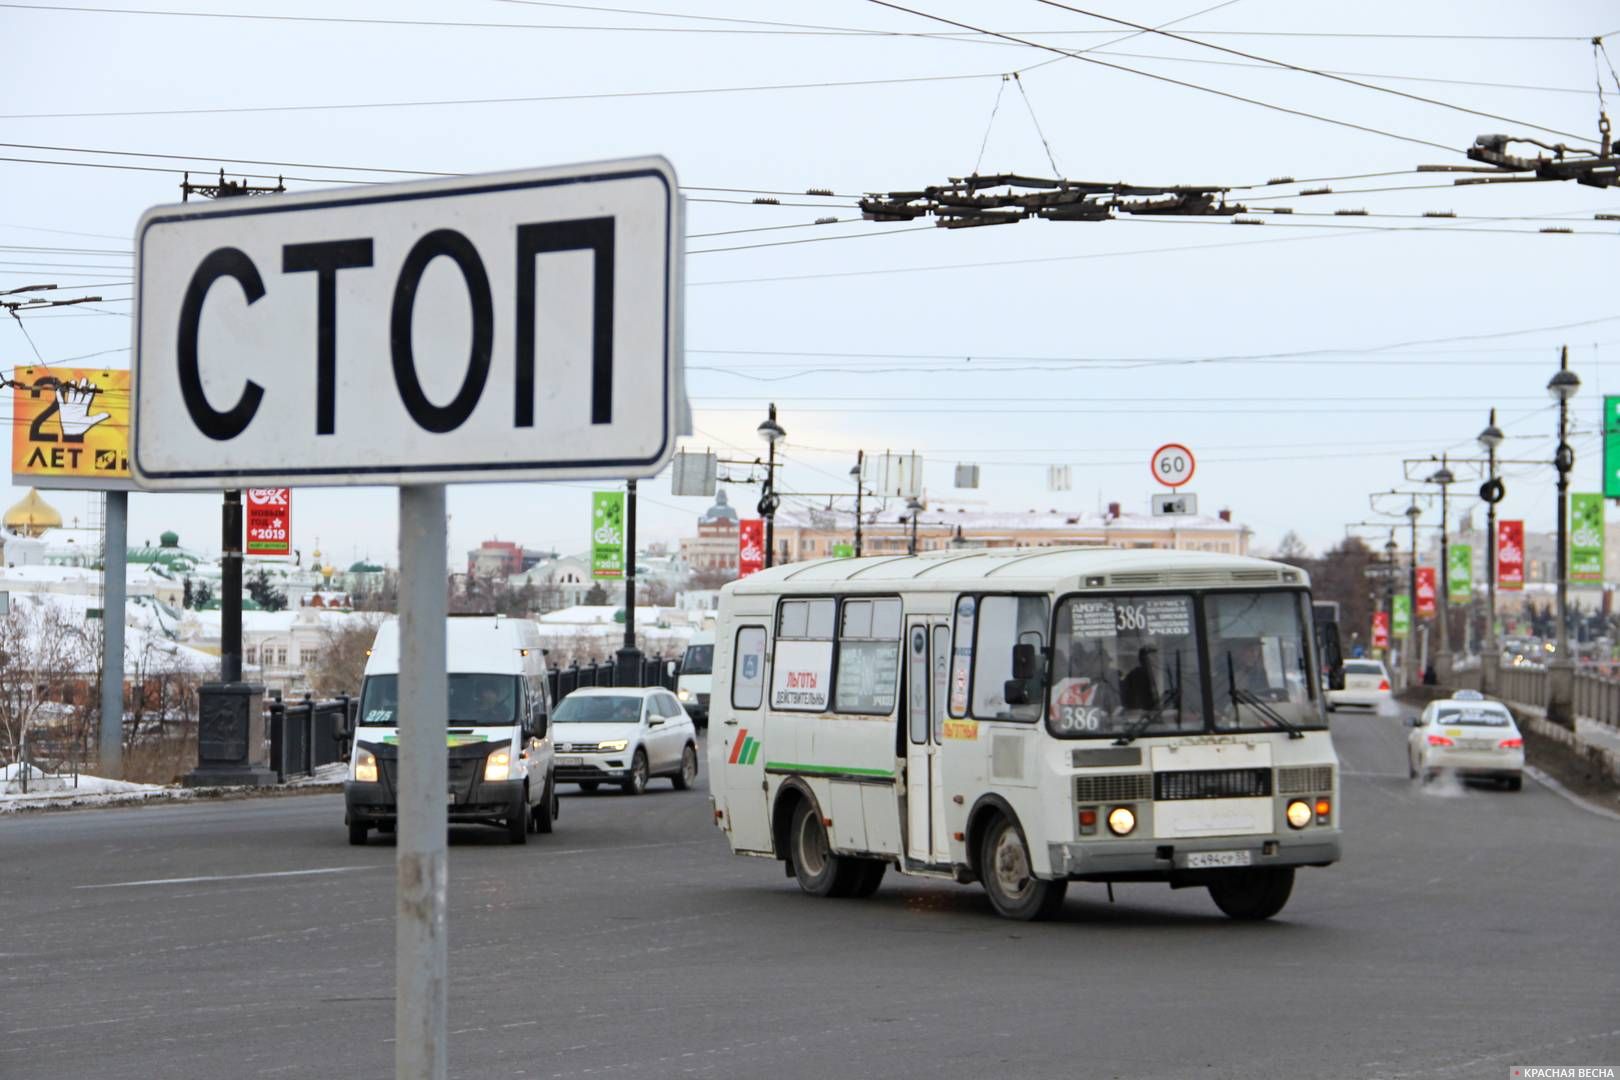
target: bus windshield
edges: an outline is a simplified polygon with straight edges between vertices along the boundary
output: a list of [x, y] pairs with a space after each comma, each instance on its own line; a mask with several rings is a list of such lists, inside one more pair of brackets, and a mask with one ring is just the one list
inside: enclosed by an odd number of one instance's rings
[[1116, 736], [1128, 732], [1147, 735], [1198, 732], [1206, 729], [1193, 599], [1181, 593], [1069, 598], [1058, 607], [1053, 646], [1053, 689], [1047, 720], [1049, 731], [1061, 737]]
[[1307, 665], [1306, 635], [1308, 626], [1302, 594], [1272, 591], [1245, 593], [1216, 593], [1204, 597], [1205, 629], [1210, 660], [1215, 728], [1219, 730], [1286, 729], [1291, 726], [1322, 726]]
[[684, 655], [680, 669], [681, 674], [690, 675], [711, 674], [714, 649], [712, 644], [690, 645]]
[[[1155, 593], [1069, 597], [1057, 608], [1052, 657], [1052, 689], [1046, 724], [1053, 735], [1067, 738], [1144, 736], [1240, 730], [1289, 730], [1323, 726], [1308, 671], [1307, 632], [1303, 593], [1274, 591], [1203, 594]], [[1212, 700], [1205, 701], [1205, 663]]]

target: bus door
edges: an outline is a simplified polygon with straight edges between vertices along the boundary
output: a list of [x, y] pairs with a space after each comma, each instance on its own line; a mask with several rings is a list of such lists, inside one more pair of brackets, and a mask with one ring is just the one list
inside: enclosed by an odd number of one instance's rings
[[912, 616], [907, 622], [906, 725], [907, 859], [916, 862], [941, 864], [949, 859], [943, 812], [943, 788], [939, 750], [940, 718], [944, 711], [943, 688], [949, 648], [949, 635], [946, 621]]

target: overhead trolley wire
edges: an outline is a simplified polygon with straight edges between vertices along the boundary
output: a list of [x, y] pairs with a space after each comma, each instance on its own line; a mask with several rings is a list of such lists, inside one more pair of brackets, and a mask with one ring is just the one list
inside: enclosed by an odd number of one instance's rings
[[1596, 142], [1589, 137], [1534, 123], [1392, 88], [1364, 82], [1353, 78], [1191, 38], [1168, 30], [1143, 25], [1124, 19], [1073, 6], [1060, 0], [1036, 0], [1041, 4], [1130, 28], [1142, 33], [1151, 33], [1171, 39], [1293, 71], [1325, 78], [1372, 91], [1523, 127], [1528, 127], [1589, 143]]

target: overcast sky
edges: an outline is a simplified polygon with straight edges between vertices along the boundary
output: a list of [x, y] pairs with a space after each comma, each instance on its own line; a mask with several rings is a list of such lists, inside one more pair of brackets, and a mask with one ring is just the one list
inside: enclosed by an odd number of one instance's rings
[[[93, 287], [104, 303], [23, 317], [44, 361], [128, 366], [131, 233], [139, 214], [178, 195], [175, 168], [287, 174], [292, 191], [388, 175], [340, 168], [475, 172], [662, 153], [689, 189], [686, 357], [698, 448], [751, 458], [765, 450], [754, 431], [772, 400], [788, 433], [780, 487], [795, 492], [847, 491], [856, 448], [921, 451], [930, 499], [1003, 509], [1148, 505], [1150, 451], [1175, 439], [1199, 455], [1192, 489], [1206, 511], [1228, 506], [1268, 550], [1291, 528], [1320, 550], [1368, 515], [1367, 492], [1403, 485], [1401, 459], [1449, 449], [1468, 453], [1495, 405], [1514, 458], [1550, 459], [1555, 418], [1544, 388], [1564, 343], [1584, 386], [1574, 415], [1592, 433], [1620, 340], [1615, 259], [1620, 193], [1564, 183], [1453, 187], [1448, 176], [1410, 174], [1331, 181], [1335, 195], [1287, 198], [1312, 184], [1232, 191], [1232, 200], [1297, 212], [1251, 228], [1220, 219], [1051, 223], [959, 230], [861, 222], [850, 198], [783, 197], [777, 208], [713, 189], [857, 192], [912, 189], [974, 171], [1052, 175], [1084, 179], [1233, 186], [1467, 164], [1462, 152], [1480, 132], [1595, 139], [1598, 107], [1591, 36], [1615, 32], [1608, 52], [1620, 62], [1620, 10], [1611, 2], [1362, 3], [1346, 7], [1234, 0], [1173, 27], [1200, 40], [1508, 117], [1487, 119], [1147, 34], [1033, 1], [906, 0], [904, 6], [1072, 50], [1099, 47], [1093, 58], [1385, 132], [1355, 130], [1005, 41], [936, 36], [952, 27], [866, 2], [639, 3], [639, 12], [518, 0], [175, 3], [162, 8], [279, 17], [260, 19], [109, 13], [152, 5], [112, 0], [98, 13], [0, 7], [8, 58], [0, 73], [0, 127], [4, 157], [131, 166], [122, 169], [0, 162], [0, 289], [39, 282]], [[461, 486], [450, 489], [452, 556], [490, 537], [576, 552], [587, 547], [590, 484]], [[396, 557], [396, 494], [389, 488], [296, 491], [293, 544], [339, 562]], [[191, 547], [218, 549], [218, 496], [132, 495], [131, 540], [174, 528]], [[642, 538], [687, 536], [708, 500], [673, 498], [666, 478], [643, 484]], [[1550, 467], [1511, 473], [1502, 513], [1550, 529], [1554, 510]], [[1095, 10], [1158, 26], [1210, 3], [1112, 3]], [[35, 363], [30, 342], [11, 318], [0, 329], [0, 369]], [[1600, 439], [1579, 438], [1575, 491], [1599, 486]], [[979, 490], [951, 488], [957, 462], [981, 465]], [[88, 517], [88, 495], [49, 495], [67, 517]], [[905, 36], [808, 31], [758, 22], [901, 31]], [[1071, 465], [1073, 490], [1047, 491], [1047, 465]], [[76, 151], [185, 155], [184, 162]], [[734, 485], [732, 500], [747, 511], [758, 494]], [[231, 158], [297, 163], [280, 168], [230, 164]], [[1391, 217], [1322, 218], [1341, 208]], [[1620, 89], [1601, 68], [1611, 114]], [[614, 95], [753, 87], [724, 93]], [[426, 20], [435, 26], [326, 20]]]

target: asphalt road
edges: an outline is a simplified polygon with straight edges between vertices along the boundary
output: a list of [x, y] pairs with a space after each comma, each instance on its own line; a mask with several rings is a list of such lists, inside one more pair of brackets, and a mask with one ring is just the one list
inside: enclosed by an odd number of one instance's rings
[[[1060, 920], [1027, 926], [996, 919], [978, 888], [890, 878], [870, 901], [806, 898], [775, 863], [729, 856], [701, 791], [566, 796], [557, 832], [515, 849], [494, 830], [451, 830], [450, 1075], [461, 1077], [1368, 1077], [1505, 1078], [1512, 1064], [1620, 1064], [1620, 824], [1588, 814], [1532, 782], [1518, 795], [1491, 789], [1421, 790], [1405, 777], [1402, 728], [1395, 717], [1339, 716], [1333, 723], [1343, 763], [1347, 859], [1331, 869], [1302, 871], [1289, 907], [1269, 924], [1234, 924], [1218, 914], [1204, 891], [1142, 885], [1074, 887]], [[340, 797], [323, 795], [134, 809], [19, 815], [0, 820], [0, 1077], [197, 1080], [257, 1076], [360, 1079], [392, 1077], [393, 845], [347, 846]]]

